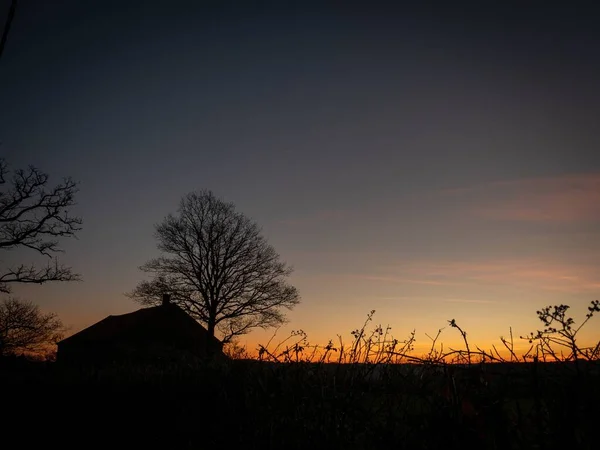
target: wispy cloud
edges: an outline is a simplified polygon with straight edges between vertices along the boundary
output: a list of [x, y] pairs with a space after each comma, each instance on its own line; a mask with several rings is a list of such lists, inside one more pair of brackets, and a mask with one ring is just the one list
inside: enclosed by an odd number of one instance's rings
[[467, 201], [469, 205], [468, 209], [477, 216], [497, 220], [562, 223], [585, 222], [600, 222], [600, 173], [580, 173], [551, 177], [547, 177], [500, 181], [474, 186], [445, 190], [442, 194]]
[[330, 222], [334, 222], [345, 219], [347, 216], [347, 212], [340, 210], [322, 210], [303, 216], [292, 217], [279, 220], [277, 223], [281, 225], [295, 226], [318, 225]]
[[515, 285], [536, 287], [546, 290], [577, 293], [576, 292], [600, 291], [600, 275], [596, 265], [568, 265], [549, 261], [530, 259], [506, 259], [502, 260], [496, 260], [472, 262], [453, 261], [449, 262], [425, 262], [410, 264], [404, 268], [405, 273], [417, 274], [425, 278], [433, 278], [465, 283], [485, 283]]
[[373, 297], [377, 300], [396, 301], [405, 301], [426, 300], [431, 301], [431, 300], [444, 302], [451, 303], [462, 303], [485, 304], [492, 304], [498, 302], [493, 300], [478, 299], [456, 298], [447, 298], [441, 297], [437, 296], [383, 296]]
[[369, 281], [377, 281], [381, 282], [417, 284], [442, 286], [451, 285], [459, 285], [465, 283], [459, 283], [454, 281], [446, 280], [420, 279], [409, 278], [394, 276], [368, 275], [358, 275], [358, 278]]
[[391, 301], [397, 301], [414, 300], [415, 298], [416, 297], [406, 296], [374, 296], [376, 297], [372, 297], [376, 300]]
[[455, 299], [452, 298], [448, 299], [442, 299], [442, 301], [452, 303], [461, 303], [480, 304], [487, 304], [498, 303], [495, 301], [487, 300], [467, 299]]
[[586, 264], [570, 265], [549, 261], [533, 259], [508, 259], [471, 262], [459, 261], [419, 261], [381, 268], [383, 273], [375, 274], [359, 275], [359, 279], [389, 283], [403, 283], [436, 286], [500, 285], [508, 285], [535, 288], [543, 290], [569, 293], [600, 292], [600, 274], [596, 264]]

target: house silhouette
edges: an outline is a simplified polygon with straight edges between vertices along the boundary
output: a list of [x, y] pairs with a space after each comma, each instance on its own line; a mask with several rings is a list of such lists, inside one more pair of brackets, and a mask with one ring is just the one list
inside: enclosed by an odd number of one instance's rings
[[142, 309], [122, 315], [111, 315], [91, 326], [63, 340], [58, 342], [57, 361], [64, 363], [88, 363], [135, 362], [165, 360], [172, 360], [184, 357], [203, 358], [217, 356], [224, 356], [222, 350], [222, 342], [213, 336], [209, 336], [207, 330], [178, 306], [170, 302], [170, 295], [164, 294], [161, 305]]

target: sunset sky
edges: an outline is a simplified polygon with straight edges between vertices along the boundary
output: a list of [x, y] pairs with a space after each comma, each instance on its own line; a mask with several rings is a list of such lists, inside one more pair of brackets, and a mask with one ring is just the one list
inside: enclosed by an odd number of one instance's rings
[[[572, 6], [516, 7], [507, 1], [496, 7], [393, 8], [373, 3], [332, 2], [318, 8], [257, 6], [248, 3], [209, 2], [63, 1], [20, 0], [0, 65], [0, 152], [14, 169], [33, 164], [50, 174], [53, 183], [68, 175], [81, 182], [75, 211], [85, 222], [78, 240], [64, 240], [62, 260], [82, 275], [83, 282], [15, 287], [14, 294], [57, 313], [75, 332], [111, 314], [127, 313], [140, 307], [124, 296], [145, 276], [137, 267], [157, 255], [152, 226], [177, 208], [180, 197], [193, 190], [209, 189], [256, 221], [282, 258], [296, 269], [291, 279], [303, 298], [277, 336], [285, 337], [291, 330], [304, 329], [312, 342], [324, 343], [361, 326], [369, 310], [376, 310], [374, 322], [391, 326], [395, 337], [404, 338], [415, 328], [421, 346], [453, 317], [474, 342], [487, 347], [512, 330], [516, 336], [538, 329], [536, 310], [552, 304], [570, 304], [576, 321], [583, 316], [590, 301], [600, 297], [600, 14]], [[274, 331], [256, 331], [239, 340], [251, 349], [268, 340]], [[22, 251], [0, 254], [2, 264], [38, 260], [33, 253]], [[459, 332], [446, 327], [441, 340], [458, 346]], [[598, 338], [600, 320], [590, 324], [584, 339]], [[0, 0], [0, 25], [5, 23], [9, 0]]]

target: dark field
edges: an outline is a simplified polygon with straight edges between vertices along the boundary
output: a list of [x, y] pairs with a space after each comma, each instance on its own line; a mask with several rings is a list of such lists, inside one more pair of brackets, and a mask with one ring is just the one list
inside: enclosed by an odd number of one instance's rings
[[3, 448], [30, 448], [40, 445], [52, 448], [224, 448], [297, 449], [314, 448], [347, 449], [408, 448], [412, 449], [459, 448], [507, 449], [596, 448], [599, 435], [600, 361], [580, 363], [578, 369], [571, 363], [482, 363], [470, 367], [456, 365], [271, 363], [255, 361], [234, 360], [209, 363], [115, 366], [95, 369], [63, 367], [56, 363], [40, 363], [13, 360], [2, 363], [0, 379], [2, 384], [1, 421]]

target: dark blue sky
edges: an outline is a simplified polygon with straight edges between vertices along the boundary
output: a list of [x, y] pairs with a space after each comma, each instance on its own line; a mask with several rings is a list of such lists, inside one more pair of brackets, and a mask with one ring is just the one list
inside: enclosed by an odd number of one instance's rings
[[[439, 327], [451, 312], [481, 319], [502, 312], [505, 327], [539, 308], [548, 296], [548, 279], [531, 278], [526, 291], [505, 268], [541, 264], [537, 273], [572, 273], [598, 293], [598, 215], [590, 212], [597, 195], [600, 154], [597, 120], [600, 115], [600, 16], [596, 10], [570, 6], [518, 7], [505, 2], [495, 7], [396, 7], [340, 2], [318, 7], [219, 2], [63, 1], [20, 0], [0, 67], [0, 150], [14, 168], [34, 163], [57, 180], [68, 174], [81, 182], [77, 211], [85, 220], [79, 241], [65, 242], [65, 260], [83, 274], [83, 283], [24, 288], [21, 294], [60, 313], [76, 329], [109, 315], [136, 308], [121, 294], [131, 289], [142, 276], [137, 267], [155, 254], [152, 225], [176, 209], [179, 198], [193, 189], [210, 189], [262, 224], [266, 237], [296, 270], [294, 280], [304, 301], [290, 317], [295, 327], [330, 335], [352, 329], [368, 310], [378, 307], [390, 322], [406, 315], [430, 331]], [[433, 291], [432, 279], [398, 277], [398, 266], [418, 262], [423, 277], [442, 264], [442, 275], [469, 279], [465, 286]], [[465, 273], [465, 265], [474, 264], [505, 274], [492, 285]], [[572, 302], [586, 303], [592, 292], [564, 289], [556, 296], [573, 295]], [[473, 305], [509, 302], [496, 310], [475, 311]], [[0, 22], [4, 23], [10, 2], [0, 1]]]

